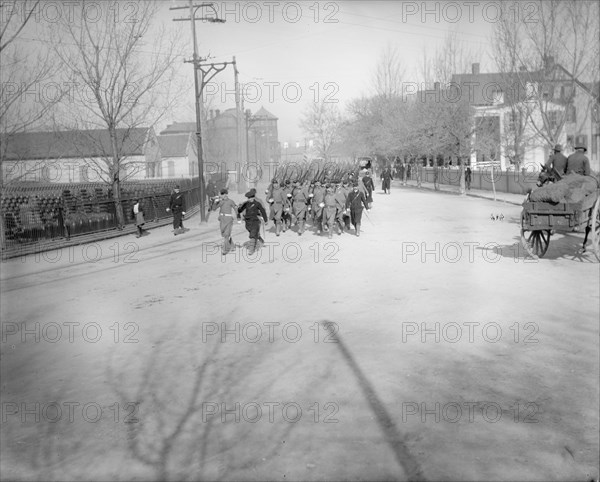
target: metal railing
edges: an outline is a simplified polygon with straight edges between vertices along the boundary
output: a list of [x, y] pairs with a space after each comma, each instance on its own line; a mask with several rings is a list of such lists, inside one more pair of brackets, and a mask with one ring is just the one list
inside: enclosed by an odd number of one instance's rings
[[[23, 183], [23, 185], [12, 185], [3, 190], [0, 202], [1, 239], [2, 257], [7, 258], [17, 255], [22, 252], [24, 247], [35, 249], [35, 246], [58, 240], [68, 240], [78, 236], [105, 231], [124, 229], [118, 222], [116, 212], [116, 205], [109, 187], [103, 184], [83, 183], [77, 184]], [[190, 211], [200, 204], [200, 195], [197, 179], [168, 179], [170, 180], [127, 182], [123, 184], [121, 190], [121, 201], [126, 225], [135, 223], [132, 209], [135, 199], [140, 199], [147, 222], [170, 218], [171, 214], [166, 211], [173, 187], [178, 183], [185, 198], [187, 210]]]

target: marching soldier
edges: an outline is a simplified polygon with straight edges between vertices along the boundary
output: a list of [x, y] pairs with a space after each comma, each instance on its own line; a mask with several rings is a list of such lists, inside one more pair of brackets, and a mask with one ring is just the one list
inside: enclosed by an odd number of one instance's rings
[[282, 217], [284, 226], [283, 230], [284, 232], [289, 228], [291, 228], [292, 221], [291, 210], [292, 196], [292, 192], [293, 188], [290, 179], [286, 179], [282, 187], [283, 192], [287, 200], [287, 202], [284, 206]]
[[260, 235], [260, 228], [261, 226], [260, 217], [262, 217], [266, 225], [268, 221], [266, 212], [263, 206], [256, 198], [256, 189], [253, 188], [244, 195], [248, 200], [238, 207], [238, 214], [245, 212], [244, 218], [246, 228], [249, 233], [249, 237], [251, 241], [249, 250], [249, 254], [253, 254], [259, 246], [259, 242], [264, 244], [264, 241]]
[[349, 190], [347, 188], [347, 183], [345, 180], [342, 185], [338, 185], [335, 195], [335, 198], [338, 205], [337, 221], [340, 227], [340, 236], [344, 229], [349, 229], [349, 225], [350, 221], [345, 209], [346, 203], [347, 198]]
[[326, 188], [326, 192], [323, 203], [323, 209], [322, 218], [323, 230], [328, 232], [328, 237], [332, 238], [334, 227], [337, 221], [339, 203], [334, 193], [334, 189], [332, 185], [328, 184]]
[[302, 235], [304, 231], [304, 227], [307, 213], [307, 205], [310, 199], [307, 187], [301, 186], [301, 182], [297, 179], [292, 195], [292, 201], [293, 215], [295, 222], [299, 226], [297, 234]]
[[168, 212], [172, 212], [173, 216], [173, 221], [174, 235], [183, 234], [186, 230], [183, 225], [182, 221], [185, 214], [185, 200], [183, 195], [180, 191], [179, 185], [176, 185], [174, 188], [170, 198], [169, 207], [165, 210]]
[[236, 248], [231, 238], [231, 234], [234, 218], [235, 215], [240, 220], [240, 216], [237, 211], [238, 207], [235, 202], [228, 198], [228, 189], [221, 189], [219, 199], [215, 202], [215, 206], [219, 208], [219, 218], [221, 235], [223, 239], [222, 252], [224, 255]]
[[350, 216], [351, 222], [355, 227], [356, 232], [356, 236], [360, 236], [360, 228], [362, 215], [363, 205], [368, 212], [369, 208], [365, 197], [363, 193], [359, 191], [358, 183], [353, 183], [353, 189], [348, 195], [346, 202], [346, 208], [350, 210]]
[[325, 193], [325, 189], [321, 185], [320, 181], [315, 181], [315, 185], [312, 194], [311, 202], [312, 220], [313, 226], [317, 226], [317, 234], [321, 234], [322, 224], [322, 218], [323, 206], [320, 205], [324, 202]]
[[[289, 204], [288, 198], [276, 179], [273, 179], [273, 182], [267, 191], [268, 201], [271, 205], [269, 218], [275, 223], [276, 231], [276, 235], [279, 236], [282, 228], [283, 222], [282, 217], [284, 213], [284, 210]], [[284, 225], [283, 229], [284, 233], [286, 229]]]

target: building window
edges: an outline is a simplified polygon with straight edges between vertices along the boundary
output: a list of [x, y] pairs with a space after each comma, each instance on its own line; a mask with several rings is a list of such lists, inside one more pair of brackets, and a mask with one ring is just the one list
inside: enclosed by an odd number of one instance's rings
[[558, 125], [559, 113], [558, 111], [550, 111], [546, 113], [548, 123], [551, 129], [555, 129]]
[[566, 117], [567, 117], [566, 121], [569, 122], [575, 123], [577, 122], [576, 117], [576, 106], [571, 104], [567, 106], [566, 113]]
[[575, 146], [583, 146], [587, 148], [587, 135], [579, 135], [575, 137]]

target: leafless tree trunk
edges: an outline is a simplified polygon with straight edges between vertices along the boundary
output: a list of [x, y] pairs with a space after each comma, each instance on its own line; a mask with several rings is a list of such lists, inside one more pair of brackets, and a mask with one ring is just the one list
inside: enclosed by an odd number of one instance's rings
[[342, 118], [336, 103], [330, 103], [322, 100], [319, 102], [313, 102], [309, 104], [303, 114], [300, 125], [306, 134], [314, 138], [316, 142], [316, 148], [321, 157], [328, 161], [331, 157], [333, 145], [340, 140], [341, 134]]
[[396, 98], [402, 96], [402, 82], [405, 75], [405, 69], [402, 64], [401, 57], [398, 49], [389, 44], [380, 56], [373, 77], [373, 88], [376, 95], [385, 99]]
[[151, 126], [167, 113], [175, 100], [170, 88], [174, 75], [174, 63], [179, 60], [180, 50], [177, 31], [169, 37], [165, 29], [160, 30], [148, 44], [143, 40], [147, 35], [160, 4], [152, 2], [138, 2], [130, 4], [136, 8], [126, 16], [119, 16], [117, 11], [105, 8], [100, 19], [93, 22], [85, 13], [83, 1], [80, 11], [76, 11], [73, 19], [61, 19], [60, 29], [56, 29], [53, 41], [54, 50], [62, 62], [62, 67], [75, 87], [75, 93], [68, 104], [62, 104], [61, 127], [69, 129], [106, 129], [110, 137], [110, 146], [104, 146], [100, 161], [88, 160], [90, 167], [111, 186], [119, 225], [124, 226], [125, 220], [121, 204], [121, 183], [127, 176], [129, 161], [123, 151], [124, 141], [135, 128]]

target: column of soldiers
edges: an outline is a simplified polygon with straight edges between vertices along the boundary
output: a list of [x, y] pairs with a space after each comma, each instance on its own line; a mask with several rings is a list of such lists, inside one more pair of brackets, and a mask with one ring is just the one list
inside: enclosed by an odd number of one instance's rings
[[292, 184], [291, 180], [280, 181], [273, 179], [269, 187], [265, 192], [270, 209], [269, 218], [275, 225], [275, 234], [280, 237], [280, 233], [297, 226], [297, 232], [300, 236], [305, 232], [308, 220], [316, 230], [317, 234], [326, 233], [331, 238], [335, 231], [340, 235], [345, 231], [350, 231], [350, 224], [354, 225], [356, 235], [360, 236], [360, 223], [363, 208], [370, 209], [369, 199], [373, 193], [364, 183], [351, 179], [348, 175], [346, 179], [322, 183], [317, 180], [313, 182], [296, 180]]
[[256, 189], [251, 189], [245, 196], [249, 199], [239, 207], [229, 199], [227, 189], [222, 190], [220, 198], [213, 203], [214, 209], [219, 209], [220, 228], [223, 239], [223, 255], [235, 249], [231, 237], [231, 229], [235, 215], [239, 220], [243, 212], [250, 239], [249, 246], [251, 253], [260, 248], [264, 241], [260, 235], [261, 221], [266, 225], [269, 221], [273, 221], [276, 236], [297, 226], [297, 235], [302, 236], [309, 222], [318, 234], [326, 234], [331, 239], [336, 231], [339, 236], [344, 232], [350, 232], [353, 225], [356, 236], [360, 236], [363, 209], [369, 211], [371, 207], [373, 181], [368, 175], [362, 181], [356, 173], [348, 173], [341, 178], [322, 182], [318, 180], [311, 181], [296, 179], [273, 180], [265, 192], [268, 215], [261, 200], [256, 198]]

